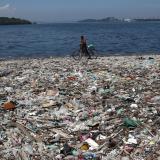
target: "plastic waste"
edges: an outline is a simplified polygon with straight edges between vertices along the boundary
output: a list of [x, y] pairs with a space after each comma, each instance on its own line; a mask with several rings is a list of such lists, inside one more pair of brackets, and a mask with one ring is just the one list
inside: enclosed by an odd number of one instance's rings
[[11, 101], [10, 102], [6, 102], [3, 104], [3, 108], [6, 110], [12, 110], [16, 108], [15, 102]]
[[95, 60], [82, 60], [78, 62], [68, 57], [62, 58], [44, 58], [13, 60], [6, 60], [0, 61], [0, 155], [1, 159], [45, 159], [77, 159], [81, 160], [96, 159], [94, 160], [122, 159], [127, 160], [130, 155], [134, 159], [143, 159], [149, 156], [158, 158], [158, 147], [160, 143], [159, 135], [160, 125], [159, 93], [160, 89], [159, 80], [160, 70], [159, 66], [160, 56], [150, 55], [148, 56], [119, 56], [99, 57]]
[[124, 126], [130, 128], [134, 128], [138, 126], [139, 122], [130, 118], [125, 118], [124, 121]]

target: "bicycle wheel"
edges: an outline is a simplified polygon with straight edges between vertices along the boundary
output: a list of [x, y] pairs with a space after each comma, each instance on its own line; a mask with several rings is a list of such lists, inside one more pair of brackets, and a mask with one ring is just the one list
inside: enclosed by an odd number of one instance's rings
[[76, 60], [81, 60], [81, 57], [80, 50], [75, 50], [77, 51], [74, 51], [71, 55], [72, 58]]
[[90, 49], [89, 52], [91, 56], [91, 59], [97, 59], [98, 55], [98, 53], [95, 49], [93, 50]]

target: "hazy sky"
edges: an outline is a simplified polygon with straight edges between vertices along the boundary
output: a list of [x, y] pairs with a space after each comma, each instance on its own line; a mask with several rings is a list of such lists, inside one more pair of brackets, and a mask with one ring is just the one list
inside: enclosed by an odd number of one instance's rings
[[29, 19], [33, 21], [52, 22], [72, 21], [87, 18], [102, 18], [110, 16], [125, 18], [130, 18], [137, 17], [135, 18], [148, 17], [160, 17], [160, 0], [0, 0], [0, 16], [18, 17], [23, 18]]

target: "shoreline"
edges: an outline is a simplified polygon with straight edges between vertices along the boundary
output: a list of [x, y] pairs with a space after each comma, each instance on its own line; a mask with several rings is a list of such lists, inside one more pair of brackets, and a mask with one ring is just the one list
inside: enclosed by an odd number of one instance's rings
[[[3, 57], [0, 57], [0, 61], [20, 60], [32, 60], [37, 59], [41, 60], [48, 59], [61, 59], [72, 58], [71, 55], [66, 55], [62, 56], [38, 56], [40, 57], [33, 56], [32, 58], [32, 56], [12, 57], [11, 56], [2, 58]], [[118, 53], [116, 54], [99, 54], [101, 55], [97, 57], [99, 58], [110, 57], [140, 57], [155, 56], [160, 56], [160, 53], [128, 53], [130, 54], [126, 53]]]

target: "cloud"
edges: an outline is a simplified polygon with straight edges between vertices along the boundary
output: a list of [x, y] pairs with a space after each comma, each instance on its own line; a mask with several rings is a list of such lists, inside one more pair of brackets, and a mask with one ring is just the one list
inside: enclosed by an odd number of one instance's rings
[[10, 4], [7, 4], [3, 6], [0, 6], [0, 11], [2, 11], [10, 9]]

